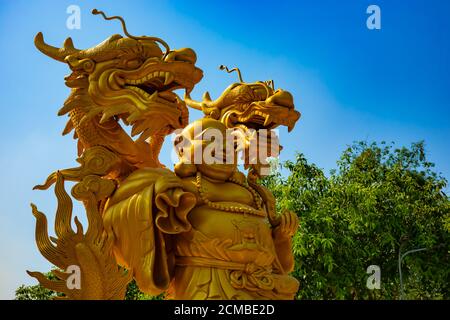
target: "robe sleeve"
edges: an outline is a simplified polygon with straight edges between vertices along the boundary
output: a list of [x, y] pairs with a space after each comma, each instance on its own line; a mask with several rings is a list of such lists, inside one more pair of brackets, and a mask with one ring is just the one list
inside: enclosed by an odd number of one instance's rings
[[104, 226], [107, 234], [113, 241], [114, 253], [119, 264], [131, 270], [140, 290], [149, 294], [156, 295], [166, 290], [170, 284], [174, 258], [171, 248], [171, 237], [176, 234], [189, 231], [191, 226], [188, 220], [188, 214], [196, 203], [195, 195], [184, 190], [180, 179], [167, 169], [142, 169], [135, 172], [123, 182], [108, 203], [104, 215]]

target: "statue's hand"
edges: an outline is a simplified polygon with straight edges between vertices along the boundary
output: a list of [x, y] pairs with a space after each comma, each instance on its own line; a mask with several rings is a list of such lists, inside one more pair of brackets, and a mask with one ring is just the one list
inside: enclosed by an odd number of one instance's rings
[[263, 154], [267, 157], [278, 157], [282, 148], [281, 144], [280, 146], [279, 138], [275, 131], [271, 130], [260, 130], [258, 133], [258, 148], [262, 148], [264, 152]]
[[285, 211], [284, 211], [280, 218], [280, 223], [274, 228], [273, 233], [274, 238], [280, 240], [290, 238], [294, 235], [298, 228], [299, 223], [299, 219], [295, 213], [291, 211], [287, 210]]
[[165, 175], [158, 178], [155, 183], [155, 190], [156, 194], [162, 193], [168, 191], [166, 190], [182, 187], [182, 183], [180, 179], [177, 176], [173, 175], [174, 176], [169, 175]]
[[[279, 142], [279, 138], [275, 131], [271, 130], [257, 130], [259, 131], [251, 130], [245, 131], [240, 128], [235, 128], [232, 134], [239, 142], [238, 146], [238, 150], [245, 150], [246, 163], [264, 163], [267, 157], [278, 157], [282, 147]], [[250, 146], [255, 144], [258, 148], [252, 149], [255, 151], [262, 150], [261, 154], [264, 154], [264, 159], [259, 159], [259, 162], [257, 157], [259, 152], [251, 155], [249, 154]]]

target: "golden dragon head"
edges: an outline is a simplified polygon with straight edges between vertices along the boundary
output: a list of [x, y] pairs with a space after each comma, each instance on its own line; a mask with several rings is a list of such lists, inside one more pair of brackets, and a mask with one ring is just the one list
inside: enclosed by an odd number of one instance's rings
[[[200, 81], [203, 75], [202, 71], [195, 66], [196, 60], [196, 54], [192, 49], [186, 48], [175, 50], [170, 50], [167, 44], [161, 39], [154, 37], [136, 37], [129, 34], [121, 17], [106, 17], [103, 12], [94, 9], [92, 14], [102, 14], [106, 20], [117, 19], [121, 21], [126, 37], [116, 34], [94, 47], [83, 50], [76, 49], [70, 37], [66, 39], [61, 49], [45, 44], [42, 33], [38, 33], [35, 38], [35, 45], [44, 54], [54, 59], [68, 64], [72, 73], [65, 78], [67, 86], [76, 89], [85, 89], [89, 98], [93, 101], [95, 106], [88, 110], [87, 119], [101, 114], [100, 124], [113, 117], [121, 118], [126, 124], [133, 124], [132, 135], [141, 134], [141, 139], [145, 139], [160, 129], [167, 128], [172, 129], [183, 127], [187, 124], [187, 111], [184, 103], [173, 91], [177, 89], [185, 89], [188, 93]], [[71, 111], [78, 102], [76, 98], [73, 103], [66, 103], [58, 114], [61, 115]], [[155, 119], [163, 120], [160, 128], [155, 123]], [[167, 52], [163, 53], [159, 45], [164, 46]]]
[[185, 101], [188, 106], [203, 111], [206, 116], [220, 121], [225, 124], [227, 128], [232, 128], [242, 126], [251, 129], [273, 129], [281, 125], [286, 126], [290, 132], [294, 127], [296, 122], [300, 117], [300, 113], [294, 109], [294, 104], [292, 95], [287, 91], [280, 89], [274, 90], [273, 81], [260, 81], [253, 83], [245, 83], [242, 79], [239, 69], [235, 68], [231, 70], [224, 66], [220, 66], [221, 71], [225, 69], [229, 72], [237, 71], [240, 82], [232, 84], [223, 92], [219, 98], [213, 101], [207, 91], [203, 96], [203, 101], [197, 102], [190, 98], [189, 91], [185, 97]]

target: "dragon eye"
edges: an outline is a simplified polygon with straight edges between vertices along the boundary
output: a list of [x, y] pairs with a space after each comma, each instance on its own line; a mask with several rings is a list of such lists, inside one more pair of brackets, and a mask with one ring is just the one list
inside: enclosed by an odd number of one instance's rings
[[140, 66], [142, 62], [141, 61], [140, 59], [132, 59], [134, 60], [130, 60], [126, 62], [126, 67], [129, 68], [136, 68]]

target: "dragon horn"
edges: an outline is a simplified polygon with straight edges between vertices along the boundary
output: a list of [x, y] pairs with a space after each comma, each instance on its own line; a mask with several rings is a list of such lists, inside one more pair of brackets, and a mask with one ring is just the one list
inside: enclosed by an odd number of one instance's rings
[[184, 99], [186, 104], [190, 107], [198, 110], [203, 111], [206, 106], [206, 103], [202, 102], [198, 102], [192, 99], [191, 100], [190, 94], [186, 93], [185, 94]]
[[44, 54], [58, 61], [65, 62], [64, 59], [69, 55], [79, 52], [81, 50], [74, 48], [71, 38], [66, 39], [62, 48], [57, 48], [49, 45], [45, 43], [42, 32], [36, 34], [34, 41], [36, 48]]
[[200, 102], [194, 101], [196, 100], [191, 99], [190, 94], [186, 93], [185, 94], [184, 98], [186, 105], [195, 109], [200, 110], [207, 116], [217, 120], [220, 116], [220, 112], [217, 106], [217, 101], [212, 101], [210, 100], [209, 93], [206, 92], [204, 96], [204, 101]]
[[206, 91], [203, 95], [203, 100], [206, 101], [210, 101], [212, 100], [208, 91]]
[[78, 51], [74, 46], [71, 37], [70, 37], [66, 38], [66, 39], [63, 44], [63, 48], [66, 50], [69, 50]]

